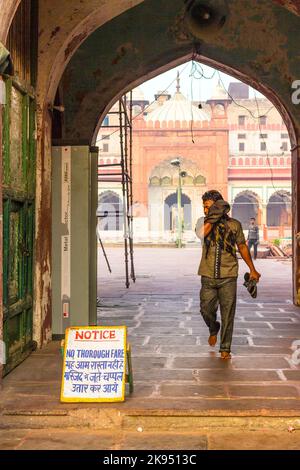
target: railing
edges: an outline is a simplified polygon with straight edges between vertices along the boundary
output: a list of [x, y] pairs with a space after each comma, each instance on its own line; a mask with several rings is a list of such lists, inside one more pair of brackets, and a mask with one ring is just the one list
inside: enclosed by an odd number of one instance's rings
[[241, 168], [245, 167], [246, 168], [258, 167], [265, 168], [263, 167], [284, 168], [291, 168], [291, 155], [289, 154], [286, 155], [278, 154], [268, 156], [264, 155], [251, 155], [247, 155], [229, 156], [229, 168]]

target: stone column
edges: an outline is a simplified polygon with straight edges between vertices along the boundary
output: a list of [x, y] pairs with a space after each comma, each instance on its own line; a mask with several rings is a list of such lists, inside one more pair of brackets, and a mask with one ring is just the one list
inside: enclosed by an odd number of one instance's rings
[[[3, 87], [4, 83], [0, 76], [0, 179], [1, 183], [0, 188], [0, 235], [1, 233], [0, 240], [0, 267], [1, 265], [0, 272], [0, 341], [4, 340], [3, 339], [3, 280], [2, 276], [3, 272], [3, 258], [2, 254], [3, 242], [2, 236], [3, 230], [3, 222], [2, 199], [2, 112], [3, 104], [1, 101], [1, 89], [3, 90], [2, 93], [3, 99], [4, 87]], [[0, 359], [0, 388], [1, 390], [2, 375], [2, 371], [3, 367]], [[1, 343], [0, 345], [0, 354], [1, 352]]]
[[300, 142], [300, 138], [298, 138], [298, 145], [294, 146], [292, 153], [292, 196], [293, 204], [292, 208], [293, 214], [292, 226], [293, 234], [293, 299], [295, 304], [300, 306], [300, 183], [300, 147], [299, 149]]
[[261, 227], [263, 231], [263, 237], [266, 242], [267, 236], [267, 205], [263, 202], [261, 206]]

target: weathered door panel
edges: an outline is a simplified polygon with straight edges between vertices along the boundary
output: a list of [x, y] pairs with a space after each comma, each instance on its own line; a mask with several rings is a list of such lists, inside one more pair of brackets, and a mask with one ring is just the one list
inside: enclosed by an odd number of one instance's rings
[[3, 198], [3, 280], [4, 326], [4, 339], [6, 346], [7, 362], [4, 368], [5, 375], [29, 355], [35, 345], [32, 339], [33, 309], [33, 268], [34, 246], [34, 205], [35, 183], [35, 105], [34, 100], [23, 91], [16, 87], [10, 79], [6, 81], [7, 96], [7, 105], [5, 110], [4, 125]]
[[7, 351], [7, 363], [4, 369], [4, 374], [8, 373], [26, 357], [35, 345], [32, 340], [33, 332], [33, 275], [34, 241], [35, 193], [36, 111], [35, 92], [37, 74], [38, 18], [38, 0], [22, 0], [19, 4], [9, 30], [6, 44], [12, 58], [15, 73], [13, 77], [3, 76], [6, 88], [6, 103], [3, 114], [3, 177], [2, 181], [3, 189], [3, 279], [4, 339]]

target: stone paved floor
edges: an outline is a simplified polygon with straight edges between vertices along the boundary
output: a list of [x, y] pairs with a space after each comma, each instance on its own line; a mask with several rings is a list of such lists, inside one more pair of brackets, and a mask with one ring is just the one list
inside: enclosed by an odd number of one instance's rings
[[[129, 450], [191, 450], [195, 451], [212, 450], [299, 450], [300, 444], [300, 438], [298, 432], [276, 431], [256, 430], [239, 432], [238, 439], [236, 431], [228, 430], [221, 430], [203, 429], [199, 432], [180, 433], [160, 432], [143, 432], [131, 431], [113, 433], [100, 431], [71, 429], [31, 429], [29, 430], [0, 430], [0, 450]], [[99, 455], [99, 459], [111, 454], [107, 452]]]
[[107, 252], [114, 272], [109, 275], [100, 255], [99, 293], [102, 305], [99, 311], [99, 325], [126, 324], [128, 328], [129, 340], [132, 345], [135, 386], [135, 396], [159, 401], [163, 397], [168, 398], [170, 404], [181, 399], [181, 406], [197, 407], [200, 402], [211, 406], [212, 399], [221, 406], [230, 399], [232, 407], [265, 408], [299, 409], [300, 375], [300, 366], [293, 362], [292, 342], [300, 339], [300, 310], [291, 304], [291, 261], [271, 260], [257, 260], [257, 269], [262, 273], [258, 298], [253, 300], [242, 285], [246, 265], [240, 260], [239, 294], [232, 350], [234, 359], [224, 362], [219, 359], [218, 344], [214, 350], [207, 345], [208, 331], [199, 313], [199, 291], [200, 279], [196, 274], [200, 255], [198, 248], [174, 249], [136, 248], [135, 255], [137, 282], [128, 289], [125, 288], [121, 249], [109, 248]]
[[[78, 404], [63, 404], [59, 402], [62, 364], [58, 342], [52, 342], [45, 348], [36, 352], [4, 379], [0, 399], [0, 449], [234, 449], [300, 449], [300, 366], [294, 359], [292, 345], [295, 340], [300, 340], [300, 310], [291, 303], [291, 261], [258, 260], [257, 268], [262, 274], [258, 298], [253, 301], [242, 284], [242, 277], [247, 267], [241, 262], [238, 303], [233, 342], [233, 360], [224, 362], [219, 358], [218, 347], [213, 351], [207, 344], [208, 332], [199, 313], [199, 292], [200, 278], [196, 275], [200, 254], [198, 249], [190, 247], [182, 250], [171, 249], [141, 248], [135, 250], [137, 281], [127, 290], [124, 285], [123, 253], [121, 249], [107, 249], [113, 271], [112, 275], [107, 272], [101, 255], [99, 259], [99, 275], [98, 293], [101, 299], [99, 311], [99, 325], [124, 324], [128, 326], [128, 339], [132, 346], [135, 391], [124, 403]], [[295, 432], [287, 432], [290, 425]]]

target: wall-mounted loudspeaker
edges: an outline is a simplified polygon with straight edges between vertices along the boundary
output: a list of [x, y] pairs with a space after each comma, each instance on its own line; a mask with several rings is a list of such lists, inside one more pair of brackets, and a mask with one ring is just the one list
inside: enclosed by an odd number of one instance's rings
[[214, 35], [224, 26], [228, 15], [228, 9], [225, 0], [186, 0], [186, 11], [185, 20], [188, 28], [193, 35], [199, 39]]

